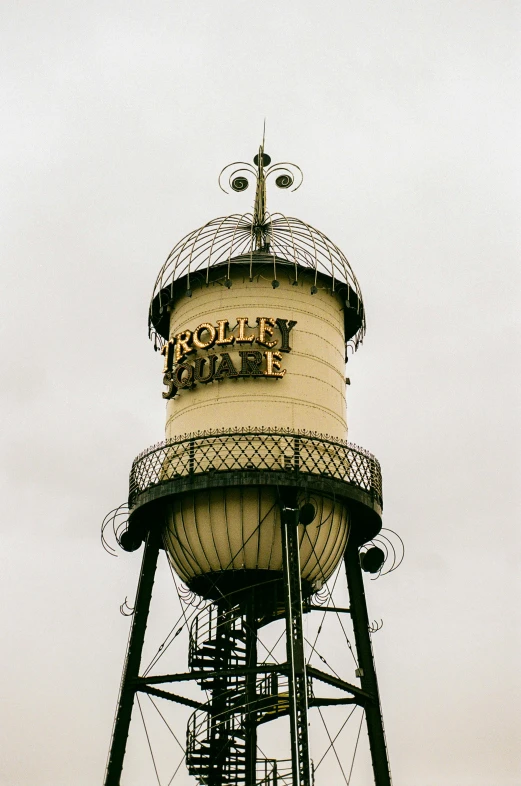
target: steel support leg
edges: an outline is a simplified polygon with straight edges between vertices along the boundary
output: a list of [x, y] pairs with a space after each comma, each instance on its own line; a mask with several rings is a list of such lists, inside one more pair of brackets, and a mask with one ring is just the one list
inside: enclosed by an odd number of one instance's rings
[[119, 786], [125, 752], [135, 693], [134, 681], [138, 676], [154, 581], [160, 544], [160, 532], [154, 527], [148, 534], [145, 544], [142, 563], [126, 657], [121, 684], [111, 744], [104, 782], [105, 786]]
[[361, 688], [374, 696], [374, 702], [366, 705], [365, 710], [368, 735], [375, 782], [375, 786], [390, 786], [391, 780], [376, 673], [369, 629], [369, 622], [362, 575], [360, 564], [358, 545], [350, 536], [344, 559], [350, 600], [350, 607], [360, 670]]
[[299, 511], [295, 503], [292, 507], [283, 504], [281, 511], [283, 564], [286, 598], [286, 625], [287, 659], [289, 667], [289, 709], [291, 733], [292, 765], [292, 786], [311, 786], [308, 726], [307, 685], [302, 618], [302, 599], [298, 532], [299, 518]]

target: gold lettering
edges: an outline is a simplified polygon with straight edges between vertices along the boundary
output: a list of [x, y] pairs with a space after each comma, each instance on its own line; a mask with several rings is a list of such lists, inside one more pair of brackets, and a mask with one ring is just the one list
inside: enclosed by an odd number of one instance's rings
[[164, 344], [160, 351], [163, 356], [164, 356], [165, 360], [164, 359], [163, 373], [166, 373], [170, 371], [172, 367], [172, 358], [174, 342], [174, 339], [170, 339], [167, 343]]
[[238, 373], [229, 354], [227, 353], [220, 354], [221, 360], [219, 365], [214, 375], [214, 379], [222, 379], [226, 377], [234, 378], [238, 376]]
[[191, 388], [194, 384], [194, 367], [186, 363], [178, 364], [171, 375], [175, 386], [180, 389], [183, 388]]
[[[212, 381], [214, 377], [217, 359], [216, 354], [212, 354], [207, 357], [200, 357], [196, 358], [194, 372], [194, 381], [206, 384]], [[208, 362], [209, 369], [207, 375], [203, 377], [203, 370], [207, 362]]]
[[256, 340], [257, 343], [270, 349], [277, 344], [277, 340], [267, 340], [267, 336], [272, 336], [275, 323], [275, 319], [266, 317], [257, 317], [257, 323], [259, 327], [259, 334]]
[[261, 352], [254, 350], [242, 350], [238, 352], [241, 357], [241, 369], [238, 375], [242, 377], [259, 376], [264, 375], [260, 368], [262, 361], [262, 356]]
[[253, 343], [255, 336], [252, 334], [246, 337], [244, 334], [246, 327], [248, 327], [248, 317], [237, 317], [237, 321], [239, 328], [239, 334], [236, 339], [236, 343]]
[[[210, 349], [213, 345], [217, 336], [217, 330], [211, 323], [203, 323], [195, 329], [192, 338], [194, 347], [201, 349]], [[201, 341], [200, 334], [206, 331], [209, 333], [209, 339], [206, 341]]]
[[286, 369], [281, 369], [282, 354], [276, 350], [275, 352], [267, 351], [263, 353], [266, 360], [266, 371], [263, 372], [265, 376], [277, 378], [281, 378], [286, 374]]
[[170, 399], [174, 397], [177, 393], [177, 388], [173, 381], [171, 372], [167, 372], [163, 378], [163, 385], [167, 386], [167, 390], [162, 392], [163, 399]]
[[229, 323], [228, 320], [217, 320], [218, 337], [216, 343], [218, 345], [222, 345], [233, 344], [235, 340], [235, 336], [226, 337], [227, 332]]
[[175, 348], [174, 355], [175, 363], [179, 363], [182, 357], [194, 351], [194, 348], [189, 346], [192, 337], [192, 333], [189, 329], [175, 335]]
[[288, 321], [285, 319], [278, 318], [276, 321], [278, 327], [281, 333], [282, 340], [280, 350], [282, 352], [291, 352], [291, 347], [289, 343], [289, 339], [290, 333], [297, 323], [296, 321], [292, 320]]
[[[257, 317], [258, 335], [248, 332], [251, 328], [247, 317], [237, 317], [237, 335], [231, 335], [229, 321], [225, 319], [216, 320], [216, 326], [208, 322], [201, 323], [193, 332], [187, 329], [175, 335], [160, 349], [164, 359], [163, 371], [164, 381], [168, 388], [164, 397], [172, 397], [179, 388], [190, 388], [197, 382], [207, 383], [213, 379], [217, 379], [262, 375], [273, 378], [282, 378], [286, 373], [286, 369], [282, 368], [282, 352], [290, 352], [289, 336], [296, 322], [268, 317]], [[203, 375], [206, 370], [206, 359], [199, 359], [194, 367], [185, 362], [186, 356], [200, 349], [210, 350], [214, 345], [250, 344], [254, 342], [268, 349], [262, 354], [266, 360], [265, 370], [261, 371], [261, 351], [240, 351], [241, 367], [239, 372], [228, 353], [221, 354], [217, 369], [217, 357], [209, 353], [207, 374]], [[276, 327], [280, 330], [280, 350], [273, 352], [273, 348], [279, 343], [279, 339], [272, 338]]]

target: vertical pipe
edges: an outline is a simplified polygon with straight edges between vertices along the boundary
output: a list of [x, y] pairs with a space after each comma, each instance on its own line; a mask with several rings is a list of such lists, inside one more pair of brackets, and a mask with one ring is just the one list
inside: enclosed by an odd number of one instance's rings
[[134, 681], [138, 676], [154, 581], [160, 544], [160, 530], [154, 526], [149, 532], [146, 539], [136, 597], [135, 606], [118, 701], [111, 744], [104, 782], [105, 786], [119, 786], [132, 712], [135, 692]]
[[[257, 674], [246, 674], [245, 683], [245, 786], [256, 786], [257, 740], [257, 723], [256, 702]], [[246, 668], [255, 668], [257, 664], [257, 626], [255, 596], [255, 589], [251, 589], [246, 600], [245, 607], [246, 639], [245, 643], [246, 649]]]
[[[217, 676], [212, 681], [211, 692], [210, 737], [208, 741], [209, 747], [207, 752], [208, 770], [208, 786], [222, 786], [225, 768], [234, 769], [229, 759], [230, 749], [230, 736], [229, 732], [230, 722], [229, 698], [228, 693], [230, 687], [228, 678]], [[211, 638], [207, 643], [214, 648], [214, 659], [213, 670], [217, 672], [230, 668], [231, 649], [234, 643], [230, 636], [232, 623], [232, 611], [226, 600], [221, 599], [215, 604], [217, 612], [215, 632], [215, 639]], [[213, 629], [210, 623], [210, 631]]]
[[286, 633], [289, 691], [289, 706], [291, 737], [292, 765], [292, 783], [296, 786], [311, 786], [307, 707], [307, 681], [304, 651], [304, 643], [302, 619], [302, 601], [298, 531], [299, 511], [295, 503], [295, 507], [287, 507], [283, 505], [281, 511], [282, 533], [283, 566], [286, 597]]
[[373, 654], [369, 630], [369, 621], [359, 557], [358, 543], [350, 536], [344, 558], [350, 601], [350, 608], [360, 669], [361, 687], [375, 698], [373, 702], [365, 706], [366, 720], [374, 777], [376, 786], [391, 786], [391, 780], [387, 749], [385, 739], [379, 694]]

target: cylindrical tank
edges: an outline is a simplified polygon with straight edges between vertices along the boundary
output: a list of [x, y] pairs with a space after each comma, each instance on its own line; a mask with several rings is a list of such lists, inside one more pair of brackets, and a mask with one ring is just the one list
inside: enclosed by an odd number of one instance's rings
[[[161, 479], [169, 480], [190, 444], [181, 438], [191, 433], [226, 431], [219, 448], [222, 467], [224, 453], [234, 457], [229, 468], [255, 468], [255, 431], [281, 429], [298, 435], [308, 430], [339, 442], [347, 439], [345, 362], [346, 344], [363, 322], [359, 295], [321, 271], [295, 264], [259, 250], [175, 280], [158, 294], [152, 305], [152, 325], [161, 325], [163, 344], [167, 444], [175, 454], [175, 462], [165, 461]], [[278, 581], [282, 575], [281, 496], [276, 483], [259, 485], [253, 476], [250, 483], [184, 491], [163, 504], [165, 545], [174, 569], [192, 590], [208, 598]], [[312, 504], [313, 518], [299, 525], [301, 571], [304, 595], [320, 588], [336, 568], [345, 548], [349, 527], [349, 510], [344, 502], [327, 493], [295, 488], [296, 505]], [[275, 464], [285, 464], [275, 436], [259, 439], [258, 455], [268, 452]], [[315, 449], [314, 463], [335, 449], [325, 443]], [[200, 470], [213, 471], [212, 449], [208, 448], [208, 459], [198, 464]], [[241, 436], [248, 433], [248, 452], [243, 450]]]
[[[184, 296], [174, 303], [170, 313], [170, 340], [188, 330], [193, 333], [200, 324], [217, 325], [225, 321], [226, 335], [222, 341], [234, 341], [230, 344], [213, 343], [209, 349], [197, 349], [186, 355], [186, 362], [194, 366], [197, 358], [206, 359], [203, 375], [208, 373], [211, 355], [217, 355], [217, 369], [223, 352], [228, 354], [238, 375], [226, 374], [211, 383], [195, 383], [193, 388], [180, 390], [167, 404], [166, 438], [174, 438], [184, 433], [221, 427], [290, 427], [294, 429], [311, 429], [338, 439], [347, 439], [346, 406], [344, 304], [339, 294], [321, 286], [310, 296], [314, 278], [313, 272], [302, 273], [296, 282], [291, 266], [279, 264], [277, 286], [273, 289], [273, 259], [268, 255], [255, 254], [253, 258], [253, 281], [249, 280], [250, 266], [246, 260], [231, 263], [226, 287], [221, 277], [199, 287], [191, 281], [191, 297]], [[259, 376], [241, 376], [242, 357], [239, 352], [249, 351], [262, 354]], [[280, 365], [283, 377], [267, 377], [265, 352], [270, 350], [281, 353]], [[285, 320], [286, 328], [293, 322], [285, 347], [277, 320]], [[259, 337], [259, 320], [271, 319], [274, 324], [266, 323], [272, 334]], [[201, 330], [198, 335], [205, 344], [212, 336], [211, 330]], [[240, 336], [240, 321], [245, 319], [243, 340]]]

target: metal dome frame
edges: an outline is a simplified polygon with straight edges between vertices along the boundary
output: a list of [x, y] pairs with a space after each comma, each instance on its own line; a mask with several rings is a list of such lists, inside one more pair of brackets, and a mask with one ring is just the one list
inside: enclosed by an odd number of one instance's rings
[[154, 285], [149, 310], [149, 335], [159, 347], [168, 336], [163, 319], [165, 312], [179, 297], [192, 295], [194, 277], [198, 285], [210, 286], [210, 280], [216, 281], [214, 270], [225, 286], [231, 287], [231, 266], [237, 263], [248, 264], [250, 281], [254, 280], [259, 261], [273, 268], [272, 286], [279, 286], [278, 277], [281, 269], [290, 275], [293, 285], [303, 280], [310, 283], [310, 295], [316, 294], [321, 287], [344, 298], [346, 310], [351, 312], [345, 319], [353, 328], [346, 331], [346, 341], [355, 352], [365, 335], [366, 324], [361, 288], [350, 264], [340, 248], [322, 232], [300, 219], [277, 212], [271, 213], [266, 210], [266, 177], [280, 172], [275, 181], [278, 188], [289, 189], [295, 184], [295, 172], [298, 179], [293, 191], [300, 187], [303, 177], [300, 168], [288, 163], [269, 165], [271, 160], [261, 145], [255, 160], [256, 168], [245, 162], [236, 162], [224, 168], [219, 176], [219, 184], [224, 191], [221, 181], [225, 172], [231, 189], [242, 193], [248, 186], [248, 178], [240, 173], [253, 174], [257, 181], [255, 204], [252, 212], [231, 214], [213, 219], [185, 236], [174, 246], [160, 270]]

